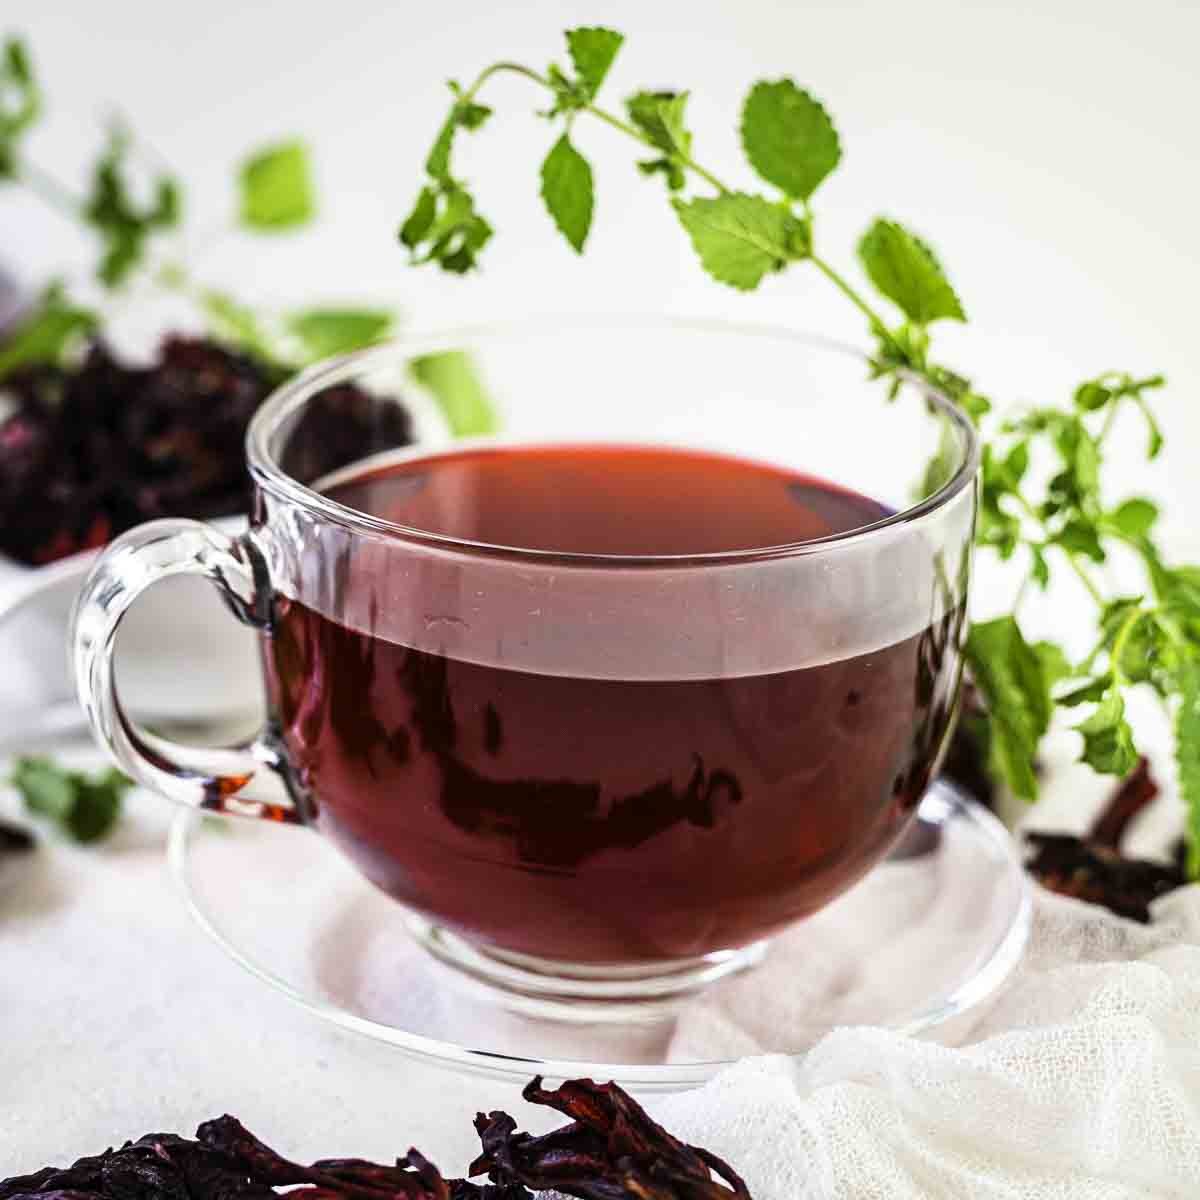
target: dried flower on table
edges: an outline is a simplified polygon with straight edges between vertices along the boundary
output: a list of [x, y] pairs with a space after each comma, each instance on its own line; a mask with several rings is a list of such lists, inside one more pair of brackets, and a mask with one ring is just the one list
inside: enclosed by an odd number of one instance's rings
[[1135, 817], [1155, 799], [1159, 790], [1150, 772], [1148, 760], [1143, 758], [1114, 791], [1106, 806], [1085, 836], [1036, 832], [1027, 833], [1026, 840], [1035, 849], [1026, 867], [1043, 886], [1058, 893], [1104, 906], [1115, 914], [1148, 924], [1151, 901], [1188, 882], [1181, 854], [1173, 864], [1123, 857], [1120, 848], [1126, 832]]
[[568, 1081], [555, 1090], [543, 1089], [541, 1076], [527, 1084], [522, 1095], [528, 1102], [552, 1108], [573, 1119], [571, 1124], [539, 1137], [517, 1132], [515, 1120], [503, 1111], [478, 1115], [475, 1122], [484, 1150], [469, 1169], [472, 1177], [486, 1173], [493, 1183], [510, 1186], [518, 1183], [536, 1191], [552, 1189], [583, 1200], [617, 1200], [622, 1197], [637, 1197], [643, 1200], [711, 1200], [750, 1196], [745, 1184], [732, 1168], [708, 1151], [682, 1143], [654, 1122], [629, 1095], [613, 1084], [597, 1084], [587, 1079]]
[[685, 1145], [651, 1120], [641, 1107], [616, 1085], [569, 1080], [556, 1090], [544, 1090], [539, 1076], [522, 1093], [531, 1103], [549, 1106], [572, 1118], [572, 1123], [542, 1138], [516, 1132], [515, 1120], [501, 1111], [475, 1118], [485, 1148], [470, 1173], [491, 1175], [491, 1183], [444, 1178], [437, 1168], [415, 1149], [389, 1166], [356, 1159], [325, 1159], [304, 1167], [282, 1157], [228, 1115], [201, 1124], [193, 1141], [171, 1134], [152, 1134], [63, 1168], [46, 1168], [33, 1174], [0, 1181], [0, 1200], [272, 1200], [283, 1193], [298, 1200], [531, 1200], [531, 1192], [551, 1188], [584, 1200], [751, 1200], [744, 1183], [729, 1166], [705, 1150]]

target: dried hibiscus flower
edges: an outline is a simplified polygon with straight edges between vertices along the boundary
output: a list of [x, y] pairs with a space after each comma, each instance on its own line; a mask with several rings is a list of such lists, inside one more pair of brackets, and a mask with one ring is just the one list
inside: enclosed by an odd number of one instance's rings
[[171, 1134], [152, 1134], [63, 1168], [46, 1168], [33, 1174], [0, 1181], [0, 1200], [275, 1200], [282, 1189], [297, 1200], [531, 1200], [531, 1192], [552, 1188], [583, 1200], [750, 1200], [746, 1186], [729, 1166], [705, 1150], [685, 1145], [651, 1120], [641, 1107], [616, 1085], [575, 1079], [550, 1092], [538, 1077], [522, 1093], [531, 1103], [549, 1106], [572, 1118], [572, 1123], [541, 1138], [517, 1132], [515, 1120], [501, 1111], [475, 1118], [484, 1151], [471, 1168], [471, 1175], [489, 1174], [490, 1183], [447, 1178], [415, 1149], [389, 1166], [356, 1159], [325, 1159], [304, 1167], [282, 1157], [228, 1115], [201, 1124], [194, 1141]]
[[1031, 874], [1052, 891], [1106, 907], [1118, 915], [1144, 923], [1150, 922], [1150, 902], [1188, 882], [1181, 852], [1171, 864], [1123, 857], [1120, 846], [1131, 823], [1158, 795], [1159, 789], [1151, 774], [1148, 760], [1143, 757], [1115, 790], [1091, 829], [1083, 836], [1038, 832], [1026, 833], [1026, 839], [1034, 851], [1026, 865]]

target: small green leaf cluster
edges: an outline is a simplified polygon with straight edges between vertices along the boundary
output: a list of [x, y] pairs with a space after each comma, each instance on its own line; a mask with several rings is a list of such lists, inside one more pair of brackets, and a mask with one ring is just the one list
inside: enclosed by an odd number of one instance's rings
[[22, 756], [15, 759], [9, 782], [21, 796], [27, 812], [48, 819], [68, 839], [84, 844], [99, 841], [111, 833], [119, 818], [124, 794], [133, 786], [131, 780], [113, 768], [94, 775], [67, 769], [44, 756]]
[[[1157, 458], [1164, 440], [1147, 398], [1164, 380], [1112, 371], [1085, 381], [1060, 405], [1039, 405], [1001, 422], [993, 417], [993, 404], [967, 375], [931, 359], [931, 327], [942, 321], [966, 322], [966, 309], [933, 247], [910, 228], [885, 215], [875, 219], [857, 243], [857, 260], [875, 295], [870, 298], [823, 257], [815, 229], [812, 198], [842, 161], [842, 142], [825, 106], [791, 79], [760, 81], [749, 89], [738, 127], [745, 159], [767, 190], [729, 187], [696, 160], [694, 136], [685, 123], [686, 90], [635, 91], [625, 102], [625, 118], [596, 106], [595, 98], [624, 39], [612, 30], [582, 29], [566, 34], [575, 75], [553, 66], [547, 76], [512, 62], [487, 67], [466, 95], [473, 104], [480, 87], [496, 72], [515, 72], [551, 91], [555, 103], [545, 115], [567, 125], [542, 166], [542, 197], [555, 224], [576, 251], [583, 250], [595, 211], [593, 171], [571, 141], [574, 119], [585, 115], [617, 128], [655, 153], [635, 165], [646, 175], [664, 178], [675, 213], [708, 274], [743, 292], [797, 263], [817, 270], [865, 317], [874, 345], [869, 371], [895, 396], [906, 379], [923, 380], [961, 407], [984, 432], [977, 541], [1004, 560], [1025, 555], [1027, 575], [1008, 615], [972, 625], [964, 648], [972, 675], [988, 707], [987, 745], [992, 770], [1017, 794], [1032, 799], [1038, 788], [1033, 762], [1057, 708], [1091, 707], [1077, 728], [1083, 760], [1100, 772], [1121, 775], [1132, 768], [1138, 753], [1125, 710], [1129, 687], [1152, 687], [1173, 714], [1181, 788], [1188, 803], [1194, 874], [1200, 875], [1200, 566], [1168, 566], [1153, 539], [1158, 507], [1141, 495], [1110, 503], [1102, 485], [1105, 442], [1121, 409], [1137, 409], [1148, 430], [1147, 457]], [[1059, 566], [1074, 574], [1097, 602], [1097, 640], [1086, 661], [1073, 665], [1059, 646], [1025, 640], [1019, 612], [1030, 586], [1046, 589]], [[1119, 545], [1140, 558], [1149, 584], [1146, 597], [1106, 597], [1091, 572]], [[949, 480], [958, 455], [948, 435], [918, 484], [921, 496], [932, 495]], [[440, 261], [440, 255], [428, 248], [417, 261]], [[690, 180], [702, 186], [700, 194], [688, 192]], [[449, 178], [449, 142], [442, 163]]]
[[181, 214], [180, 192], [177, 180], [160, 173], [153, 182], [153, 198], [143, 206], [135, 201], [128, 173], [131, 140], [129, 131], [117, 124], [109, 132], [108, 144], [95, 165], [90, 191], [83, 204], [82, 217], [100, 238], [102, 254], [97, 270], [98, 277], [107, 287], [119, 287], [145, 256], [147, 240], [157, 232], [178, 226]]
[[[109, 293], [123, 288], [137, 272], [148, 270], [156, 235], [179, 228], [183, 218], [181, 185], [172, 174], [157, 169], [140, 179], [138, 144], [127, 127], [114, 124], [93, 168], [87, 192], [79, 198], [33, 165], [19, 143], [41, 112], [41, 94], [27, 49], [19, 39], [9, 38], [0, 57], [0, 182], [25, 185], [95, 233], [101, 250], [95, 270], [97, 279]], [[367, 346], [389, 335], [395, 318], [391, 311], [342, 305], [305, 307], [280, 313], [259, 312], [224, 291], [195, 285], [180, 261], [161, 262], [150, 277], [154, 285], [186, 295], [206, 320], [213, 337], [287, 373], [318, 359]], [[310, 224], [317, 213], [316, 191], [309, 151], [303, 142], [291, 139], [260, 148], [243, 159], [236, 168], [237, 225], [246, 232], [268, 235], [297, 230]], [[62, 283], [53, 284], [0, 348], [0, 378], [24, 366], [65, 362], [102, 324], [101, 312], [73, 301]]]
[[34, 78], [27, 52], [22, 42], [15, 38], [8, 38], [0, 51], [0, 180], [13, 178], [15, 174], [19, 141], [37, 119], [41, 108], [40, 93]]

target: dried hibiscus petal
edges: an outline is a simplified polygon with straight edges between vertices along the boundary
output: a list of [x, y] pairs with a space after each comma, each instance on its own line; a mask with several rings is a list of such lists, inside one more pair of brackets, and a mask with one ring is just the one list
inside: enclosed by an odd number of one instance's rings
[[750, 1196], [745, 1184], [732, 1168], [708, 1151], [684, 1144], [653, 1121], [630, 1096], [614, 1084], [598, 1084], [586, 1079], [568, 1081], [555, 1090], [543, 1089], [540, 1076], [524, 1088], [523, 1097], [531, 1103], [550, 1107], [573, 1119], [571, 1124], [538, 1138], [518, 1131], [514, 1120], [502, 1111], [477, 1115], [475, 1123], [484, 1150], [469, 1169], [472, 1176], [486, 1174], [495, 1185], [522, 1185], [535, 1191], [553, 1189], [581, 1200], [619, 1200], [626, 1197], [642, 1200], [717, 1200]]
[[485, 1149], [470, 1173], [490, 1173], [490, 1183], [445, 1178], [431, 1162], [414, 1149], [390, 1166], [354, 1159], [324, 1159], [305, 1167], [283, 1158], [229, 1115], [201, 1124], [194, 1141], [169, 1134], [154, 1134], [67, 1166], [0, 1181], [0, 1200], [241, 1200], [273, 1200], [284, 1195], [301, 1200], [531, 1200], [531, 1192], [552, 1188], [584, 1200], [750, 1200], [744, 1183], [729, 1166], [705, 1150], [682, 1143], [651, 1120], [641, 1107], [615, 1084], [598, 1085], [589, 1080], [568, 1081], [556, 1090], [544, 1090], [539, 1076], [522, 1093], [531, 1103], [549, 1106], [572, 1118], [571, 1124], [538, 1139], [517, 1131], [515, 1120], [501, 1111], [475, 1118]]
[[1026, 833], [1026, 839], [1034, 852], [1027, 862], [1027, 869], [1042, 885], [1055, 892], [1103, 906], [1118, 915], [1144, 923], [1151, 921], [1150, 903], [1162, 895], [1189, 882], [1181, 861], [1166, 863], [1124, 857], [1119, 849], [1134, 818], [1152, 802], [1160, 791], [1151, 774], [1148, 761], [1143, 757], [1117, 788], [1085, 836], [1037, 832]]

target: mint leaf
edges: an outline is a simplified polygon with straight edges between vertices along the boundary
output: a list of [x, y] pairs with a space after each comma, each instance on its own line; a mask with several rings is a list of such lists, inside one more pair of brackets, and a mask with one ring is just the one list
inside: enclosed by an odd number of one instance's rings
[[432, 180], [444, 185], [451, 184], [450, 162], [456, 133], [459, 128], [475, 131], [480, 128], [491, 114], [492, 109], [471, 101], [464, 101], [462, 87], [452, 79], [447, 83], [455, 98], [450, 110], [426, 159], [425, 170]]
[[741, 193], [725, 193], [713, 198], [700, 198], [687, 202], [676, 200], [672, 202], [706, 270], [719, 281], [742, 290], [753, 290], [768, 272], [781, 269], [789, 257], [790, 218], [783, 209], [758, 196]]
[[1040, 663], [1045, 684], [1048, 690], [1054, 688], [1059, 682], [1072, 676], [1073, 668], [1063, 649], [1055, 643], [1043, 640], [1033, 644], [1032, 648]]
[[625, 102], [627, 112], [633, 124], [658, 148], [669, 154], [690, 153], [691, 136], [685, 128], [684, 114], [689, 92], [661, 91], [641, 91], [627, 98]]
[[130, 141], [129, 133], [118, 125], [110, 129], [107, 145], [93, 171], [90, 191], [82, 211], [83, 218], [100, 236], [103, 253], [96, 275], [109, 287], [119, 286], [143, 257], [147, 240], [156, 231], [179, 224], [181, 207], [178, 184], [171, 178], [161, 174], [154, 182], [154, 199], [147, 205], [137, 205], [126, 176]]
[[744, 103], [741, 122], [741, 140], [748, 160], [758, 175], [795, 200], [807, 201], [819, 185], [837, 166], [842, 155], [837, 132], [825, 108], [807, 92], [787, 78], [774, 82], [760, 82], [754, 85]]
[[1050, 581], [1050, 568], [1044, 553], [1044, 547], [1035, 543], [1029, 543], [1029, 548], [1031, 560], [1030, 576], [1043, 592], [1048, 588]]
[[1158, 506], [1148, 499], [1135, 497], [1125, 501], [1108, 514], [1108, 520], [1124, 538], [1135, 541], [1147, 535], [1157, 520], [1159, 513]]
[[1081, 759], [1099, 773], [1125, 776], [1136, 764], [1138, 755], [1133, 742], [1132, 731], [1125, 717], [1124, 700], [1115, 684], [1104, 695], [1091, 715], [1074, 728], [1083, 735], [1084, 743]]
[[20, 368], [31, 365], [59, 363], [73, 344], [95, 331], [99, 323], [98, 315], [90, 310], [75, 306], [66, 299], [59, 287], [53, 286], [47, 290], [38, 306], [0, 345], [0, 379]]
[[589, 100], [594, 98], [607, 75], [624, 40], [623, 35], [613, 30], [601, 27], [580, 27], [566, 32], [569, 53], [580, 81]]
[[119, 815], [123, 795], [133, 784], [120, 772], [110, 769], [94, 776], [62, 768], [49, 758], [42, 756], [21, 756], [14, 761], [11, 783], [21, 796], [28, 811], [50, 819], [70, 838], [81, 843], [90, 843], [105, 837], [115, 825]]
[[384, 310], [327, 308], [314, 308], [291, 313], [286, 321], [286, 327], [303, 345], [309, 360], [315, 360], [346, 353], [374, 344], [387, 336], [394, 324], [394, 314]]
[[243, 162], [239, 171], [240, 199], [240, 219], [244, 226], [258, 231], [273, 232], [295, 228], [310, 221], [315, 215], [315, 197], [308, 152], [304, 144], [298, 141], [288, 141], [258, 151]]
[[400, 228], [399, 237], [401, 243], [411, 250], [415, 250], [425, 238], [432, 226], [437, 214], [437, 194], [433, 188], [427, 186], [422, 188], [411, 212]]
[[858, 253], [869, 278], [876, 288], [899, 307], [910, 321], [923, 326], [939, 319], [967, 320], [963, 308], [934, 253], [924, 241], [895, 222], [880, 218], [874, 223], [858, 244]]
[[691, 155], [692, 135], [686, 128], [685, 111], [689, 93], [668, 91], [641, 91], [628, 98], [625, 103], [630, 120], [651, 143], [664, 153], [661, 157], [637, 162], [638, 170], [647, 175], [662, 173], [670, 190], [678, 191], [685, 182], [683, 159]]
[[[449, 180], [432, 189], [425, 189], [400, 232], [400, 237], [411, 250], [414, 261], [420, 263], [435, 261], [446, 271], [460, 274], [468, 272], [476, 266], [479, 252], [493, 234], [490, 224], [477, 212], [474, 199], [468, 191], [456, 182]], [[433, 192], [433, 212], [431, 217], [424, 192]]]
[[1177, 673], [1176, 685], [1179, 696], [1174, 721], [1175, 753], [1180, 791], [1187, 808], [1188, 872], [1193, 879], [1200, 878], [1200, 665], [1193, 659], [1188, 659]]
[[1093, 679], [1073, 690], [1055, 699], [1057, 705], [1065, 707], [1076, 707], [1081, 704], [1099, 702], [1112, 684], [1112, 678], [1109, 673]]
[[1054, 538], [1054, 543], [1071, 553], [1081, 554], [1098, 563], [1103, 563], [1107, 557], [1095, 526], [1082, 519], [1075, 518], [1068, 521]]
[[547, 209], [555, 224], [576, 251], [582, 253], [591, 224], [594, 204], [592, 169], [587, 161], [573, 146], [567, 133], [563, 133], [549, 152], [541, 168], [541, 193]]
[[1101, 380], [1089, 380], [1078, 386], [1074, 394], [1074, 404], [1079, 410], [1088, 412], [1097, 411], [1107, 406], [1113, 398], [1113, 391]]
[[971, 626], [965, 646], [965, 655], [974, 681], [984, 698], [990, 717], [992, 766], [1016, 795], [1029, 800], [1037, 798], [1037, 781], [1032, 764], [1039, 743], [1048, 728], [1052, 706], [1044, 667], [1038, 653], [1026, 643], [1014, 618], [1007, 616]]
[[448, 351], [414, 358], [409, 367], [415, 380], [428, 389], [442, 411], [453, 437], [462, 437], [492, 433], [500, 429], [500, 422], [470, 355], [463, 351]]
[[36, 120], [40, 112], [41, 100], [24, 43], [16, 37], [9, 37], [5, 42], [0, 60], [0, 181], [15, 178], [17, 173], [17, 147], [20, 139]]

